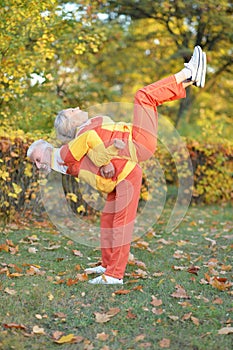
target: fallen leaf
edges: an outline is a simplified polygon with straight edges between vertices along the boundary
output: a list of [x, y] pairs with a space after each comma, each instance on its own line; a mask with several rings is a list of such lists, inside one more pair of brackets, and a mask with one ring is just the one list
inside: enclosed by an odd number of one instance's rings
[[54, 315], [55, 318], [66, 318], [67, 316], [65, 313], [61, 312], [56, 312]]
[[154, 306], [158, 306], [162, 305], [162, 300], [161, 299], [157, 299], [156, 297], [152, 295], [152, 300], [150, 304]]
[[139, 335], [134, 338], [135, 342], [137, 342], [141, 341], [145, 339], [145, 334], [140, 334], [142, 335]]
[[177, 266], [173, 265], [172, 268], [175, 270], [180, 270], [181, 271], [186, 269], [186, 267], [184, 266]]
[[53, 246], [45, 247], [44, 248], [44, 249], [49, 250], [55, 250], [60, 248], [62, 246], [58, 245], [51, 245]]
[[23, 270], [15, 264], [9, 264], [8, 267], [13, 268], [18, 272], [21, 273]]
[[24, 275], [22, 274], [17, 272], [15, 273], [9, 273], [9, 271], [7, 271], [7, 276], [11, 278], [18, 277], [20, 277]]
[[218, 329], [218, 334], [223, 335], [225, 335], [233, 333], [233, 327], [225, 327], [223, 328], [219, 330]]
[[138, 269], [134, 272], [132, 272], [131, 276], [138, 278], [147, 278], [148, 275], [147, 272], [141, 269]]
[[215, 288], [217, 288], [219, 290], [224, 291], [232, 287], [233, 283], [229, 282], [227, 284], [227, 279], [225, 278], [219, 278], [215, 277], [210, 280], [209, 284]]
[[45, 328], [40, 328], [39, 326], [35, 325], [33, 328], [33, 333], [36, 334], [40, 334], [44, 335], [45, 334], [44, 329]]
[[154, 272], [152, 276], [156, 277], [160, 277], [164, 275], [164, 273], [162, 272], [156, 272], [155, 274]]
[[4, 324], [2, 325], [6, 328], [14, 328], [19, 329], [26, 330], [26, 327], [24, 325], [20, 324], [12, 323], [7, 323], [9, 324]]
[[142, 285], [138, 285], [134, 287], [133, 290], [137, 290], [143, 292], [143, 286]]
[[42, 315], [38, 314], [35, 315], [36, 318], [41, 320], [43, 318]]
[[105, 314], [107, 313], [103, 313], [95, 312], [94, 314], [96, 318], [96, 322], [99, 323], [105, 323], [109, 321], [110, 321], [111, 317], [112, 316]]
[[127, 313], [127, 314], [126, 318], [129, 319], [136, 319], [137, 317], [138, 316], [134, 314], [130, 311], [132, 310], [130, 308]]
[[190, 298], [187, 294], [184, 288], [179, 285], [177, 285], [176, 288], [176, 292], [172, 293], [171, 296], [175, 298]]
[[220, 304], [218, 305], [223, 304], [223, 300], [220, 298], [215, 298], [217, 299], [213, 300], [213, 304]]
[[191, 319], [193, 323], [197, 326], [199, 326], [200, 323], [199, 322], [198, 318], [191, 316]]
[[110, 308], [106, 313], [102, 313], [96, 312], [94, 314], [96, 318], [96, 322], [99, 323], [105, 323], [109, 321], [110, 321], [111, 318], [120, 312], [120, 309], [118, 308]]
[[82, 281], [87, 281], [88, 279], [88, 274], [86, 273], [81, 273], [83, 274], [78, 274], [77, 273], [76, 278], [78, 278], [79, 281], [84, 282]]
[[55, 343], [61, 344], [68, 343], [79, 343], [83, 341], [85, 339], [81, 336], [76, 336], [73, 334], [68, 334], [70, 335], [63, 336], [59, 339], [54, 341], [56, 342]]
[[34, 247], [30, 247], [28, 250], [29, 253], [36, 254], [36, 252], [39, 250]]
[[9, 252], [9, 246], [6, 244], [1, 244], [0, 247], [0, 251], [4, 251]]
[[16, 291], [12, 289], [9, 289], [8, 287], [4, 289], [5, 292], [10, 295], [14, 295], [17, 294], [17, 291]]
[[26, 272], [27, 275], [43, 275], [47, 272], [44, 271], [41, 271], [39, 268], [32, 265]]
[[183, 321], [189, 320], [192, 314], [192, 312], [188, 312], [190, 313], [185, 314], [182, 318]]
[[116, 308], [118, 307], [114, 308], [110, 308], [108, 312], [107, 310], [107, 314], [111, 316], [112, 317], [119, 313], [121, 311], [120, 308]]
[[200, 267], [192, 265], [189, 269], [188, 267], [187, 273], [188, 272], [192, 274], [198, 275], [198, 270], [199, 272]]
[[192, 304], [189, 302], [185, 301], [183, 302], [179, 302], [177, 303], [183, 307], [192, 307]]
[[70, 278], [66, 281], [67, 286], [71, 286], [78, 283], [79, 281], [79, 279], [78, 278], [74, 279]]
[[185, 255], [183, 251], [179, 250], [175, 251], [175, 253], [173, 255], [173, 257], [177, 259], [181, 259], [185, 257]]
[[152, 313], [156, 315], [161, 315], [163, 313], [163, 309], [159, 308], [159, 309], [156, 308], [152, 308]]
[[122, 295], [127, 294], [131, 292], [131, 290], [128, 290], [120, 289], [122, 290], [118, 290], [114, 292], [114, 294], [119, 295], [124, 294]]
[[221, 270], [226, 271], [231, 271], [232, 270], [232, 266], [230, 265], [222, 265], [221, 268]]
[[164, 338], [159, 342], [159, 346], [162, 348], [169, 348], [170, 346], [170, 340], [165, 338]]
[[76, 256], [83, 257], [83, 254], [78, 250], [72, 250], [73, 254]]
[[172, 320], [175, 321], [179, 320], [179, 317], [177, 316], [171, 315], [167, 316]]
[[166, 245], [174, 244], [174, 242], [170, 240], [168, 240], [168, 241], [162, 238], [160, 239], [156, 242], [161, 243], [163, 244]]
[[52, 338], [55, 340], [59, 340], [57, 339], [61, 338], [61, 336], [65, 333], [61, 331], [55, 331], [54, 333], [53, 331]]
[[137, 241], [135, 245], [136, 248], [145, 249], [147, 249], [149, 245], [149, 243], [144, 241]]
[[209, 241], [210, 243], [211, 241], [211, 247], [214, 247], [216, 245], [216, 241], [209, 238], [205, 237], [205, 240]]
[[50, 293], [48, 293], [48, 298], [51, 302], [54, 298], [54, 296]]
[[109, 337], [109, 335], [103, 332], [101, 333], [97, 333], [96, 338], [97, 339], [102, 341], [106, 341]]

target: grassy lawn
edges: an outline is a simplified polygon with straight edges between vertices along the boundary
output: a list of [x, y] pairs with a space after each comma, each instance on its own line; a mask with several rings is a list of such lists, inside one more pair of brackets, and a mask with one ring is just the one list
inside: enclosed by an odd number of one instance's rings
[[233, 350], [233, 291], [232, 287], [233, 263], [233, 235], [232, 206], [203, 206], [191, 207], [181, 225], [171, 234], [164, 234], [162, 223], [150, 234], [141, 238], [139, 242], [132, 244], [131, 254], [135, 257], [128, 266], [123, 286], [92, 286], [88, 284], [83, 269], [89, 264], [100, 260], [100, 251], [76, 243], [61, 235], [39, 227], [23, 227], [9, 226], [0, 235], [0, 349], [9, 350], [35, 349], [39, 350], [66, 349], [92, 349], [113, 350], [138, 349], [209, 350]]

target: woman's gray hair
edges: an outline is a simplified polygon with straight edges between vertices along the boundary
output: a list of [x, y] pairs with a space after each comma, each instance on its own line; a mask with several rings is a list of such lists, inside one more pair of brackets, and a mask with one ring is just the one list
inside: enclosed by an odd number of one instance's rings
[[57, 138], [64, 143], [66, 143], [70, 141], [75, 138], [75, 135], [76, 131], [73, 124], [72, 125], [71, 119], [66, 116], [65, 114], [65, 110], [63, 110], [58, 113], [54, 122], [54, 126], [56, 131]]
[[33, 142], [29, 147], [27, 151], [27, 157], [31, 158], [31, 157], [33, 154], [34, 150], [38, 147], [43, 147], [44, 149], [49, 148], [53, 149], [53, 146], [48, 142], [42, 139], [40, 139], [38, 140]]

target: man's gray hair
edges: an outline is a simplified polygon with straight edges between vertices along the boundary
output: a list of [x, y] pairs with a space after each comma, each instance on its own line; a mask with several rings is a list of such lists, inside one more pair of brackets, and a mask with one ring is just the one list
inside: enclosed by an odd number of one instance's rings
[[34, 141], [29, 147], [27, 151], [27, 157], [31, 158], [31, 157], [33, 154], [34, 150], [38, 147], [43, 147], [44, 149], [49, 148], [51, 148], [52, 150], [53, 147], [50, 143], [42, 139], [41, 139]]
[[74, 127], [71, 122], [70, 118], [68, 118], [65, 114], [65, 110], [63, 110], [58, 113], [54, 122], [54, 126], [56, 131], [57, 138], [64, 143], [66, 143], [70, 141], [75, 138], [75, 135], [76, 131]]

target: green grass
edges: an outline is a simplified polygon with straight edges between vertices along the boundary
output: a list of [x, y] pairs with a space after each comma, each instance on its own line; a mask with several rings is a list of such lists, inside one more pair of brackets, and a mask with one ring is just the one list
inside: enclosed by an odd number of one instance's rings
[[[100, 251], [76, 243], [70, 244], [70, 240], [59, 234], [52, 234], [47, 230], [33, 227], [16, 229], [9, 226], [1, 235], [0, 244], [5, 244], [6, 240], [11, 240], [14, 246], [18, 246], [18, 252], [14, 254], [2, 250], [0, 254], [0, 294], [0, 349], [7, 350], [14, 349], [21, 350], [84, 349], [121, 350], [129, 349], [162, 349], [162, 339], [170, 339], [170, 350], [221, 350], [231, 350], [233, 346], [233, 334], [219, 335], [217, 331], [226, 326], [233, 326], [233, 297], [232, 287], [224, 291], [202, 282], [206, 278], [205, 274], [227, 278], [227, 282], [232, 281], [233, 261], [232, 256], [233, 238], [232, 208], [229, 204], [224, 206], [206, 206], [190, 207], [186, 217], [180, 226], [171, 234], [164, 234], [162, 224], [155, 227], [155, 235], [140, 238], [149, 243], [149, 249], [137, 248], [134, 243], [131, 250], [136, 260], [145, 263], [147, 275], [142, 278], [135, 278], [133, 274], [141, 267], [136, 265], [128, 265], [123, 286], [93, 286], [84, 281], [68, 286], [66, 282], [70, 278], [74, 280], [77, 274], [81, 274], [88, 263], [99, 261]], [[55, 331], [61, 331], [65, 335], [72, 334], [83, 337], [81, 341], [75, 344], [65, 343], [61, 345], [55, 343], [52, 336]], [[103, 314], [112, 308], [120, 308], [119, 312], [106, 323], [97, 323], [95, 315], [96, 311]], [[184, 288], [190, 299], [174, 298], [171, 294], [175, 292], [177, 284]], [[32, 264], [40, 266], [40, 271], [44, 271], [42, 275], [28, 275], [27, 271]], [[24, 325], [26, 329], [7, 328], [3, 325], [12, 323]], [[199, 266], [198, 276], [186, 271], [192, 265]], [[152, 295], [161, 300], [163, 305], [157, 306], [151, 305]], [[36, 325], [44, 329], [44, 334], [34, 334], [32, 328]], [[80, 250], [84, 257], [75, 256], [71, 250]], [[129, 294], [115, 294], [119, 289], [129, 290]], [[21, 272], [22, 276], [12, 277], [9, 273]], [[29, 253], [28, 248], [37, 248], [36, 253]], [[27, 239], [35, 234], [38, 240]], [[55, 250], [45, 249], [56, 244]], [[9, 290], [16, 291], [14, 295], [9, 294]], [[197, 318], [200, 325], [194, 324]], [[58, 284], [59, 279], [65, 282]], [[63, 317], [56, 313], [64, 313]], [[80, 270], [75, 269], [80, 264]], [[176, 266], [182, 270], [175, 270]]]

